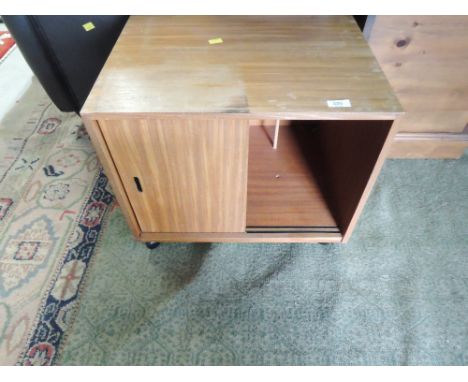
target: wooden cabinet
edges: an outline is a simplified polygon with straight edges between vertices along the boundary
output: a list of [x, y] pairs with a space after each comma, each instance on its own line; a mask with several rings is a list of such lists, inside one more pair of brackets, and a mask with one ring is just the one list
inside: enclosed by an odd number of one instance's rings
[[[95, 85], [82, 111], [82, 116], [130, 227], [137, 238], [144, 241], [343, 242], [348, 240], [382, 165], [394, 133], [393, 120], [402, 113], [400, 107], [353, 19], [340, 17], [131, 17]], [[279, 131], [277, 148], [273, 147], [275, 131]], [[210, 44], [213, 39], [222, 43]]]
[[406, 113], [396, 121], [398, 132], [389, 155], [399, 158], [459, 158], [468, 146], [468, 16], [370, 16], [367, 21], [365, 31], [370, 47], [386, 75]]

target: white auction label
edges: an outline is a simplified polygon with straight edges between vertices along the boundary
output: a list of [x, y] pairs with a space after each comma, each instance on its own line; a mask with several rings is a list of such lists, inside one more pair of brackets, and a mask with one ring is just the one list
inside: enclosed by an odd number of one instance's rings
[[351, 101], [348, 99], [343, 99], [341, 100], [327, 100], [327, 104], [329, 108], [347, 108], [352, 107], [351, 105]]

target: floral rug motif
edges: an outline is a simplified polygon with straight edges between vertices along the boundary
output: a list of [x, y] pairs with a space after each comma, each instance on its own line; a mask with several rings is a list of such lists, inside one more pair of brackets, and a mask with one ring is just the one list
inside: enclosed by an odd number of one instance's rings
[[75, 308], [82, 282], [93, 254], [98, 243], [107, 212], [113, 205], [114, 200], [106, 178], [102, 172], [94, 150], [79, 117], [73, 113], [62, 113], [53, 104], [37, 82], [33, 82], [27, 93], [2, 121], [0, 129], [0, 364], [48, 365], [52, 363]]

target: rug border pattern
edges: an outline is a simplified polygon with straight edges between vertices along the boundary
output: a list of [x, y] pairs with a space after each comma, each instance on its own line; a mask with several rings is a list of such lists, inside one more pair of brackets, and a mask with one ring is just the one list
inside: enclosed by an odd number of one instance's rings
[[[63, 318], [65, 310], [69, 308], [67, 321], [72, 320], [78, 306], [78, 302], [81, 294], [82, 285], [99, 242], [100, 235], [103, 230], [108, 213], [112, 208], [114, 197], [108, 188], [108, 180], [104, 172], [100, 169], [89, 195], [80, 212], [74, 232], [82, 234], [79, 242], [68, 246], [65, 254], [59, 264], [51, 282], [48, 286], [26, 344], [18, 359], [17, 365], [53, 365], [58, 355], [58, 351], [69, 326], [69, 322], [59, 323]], [[85, 269], [73, 280], [76, 286], [71, 295], [59, 299], [54, 291], [59, 288], [60, 276], [67, 266], [71, 266], [73, 262], [78, 262]], [[94, 227], [90, 227], [86, 224], [86, 214], [91, 206], [97, 203], [103, 207], [99, 221]], [[89, 243], [89, 237], [94, 238]]]

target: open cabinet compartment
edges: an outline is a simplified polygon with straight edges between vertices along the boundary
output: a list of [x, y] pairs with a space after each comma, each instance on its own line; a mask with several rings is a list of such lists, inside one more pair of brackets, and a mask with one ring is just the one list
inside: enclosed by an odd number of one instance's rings
[[281, 122], [277, 149], [273, 149], [274, 129], [275, 121], [250, 121], [250, 127], [247, 196], [246, 231], [250, 233], [300, 233], [321, 234], [343, 238], [351, 224], [370, 179], [391, 127], [393, 120], [360, 120], [354, 121], [332, 120], [296, 120]]

